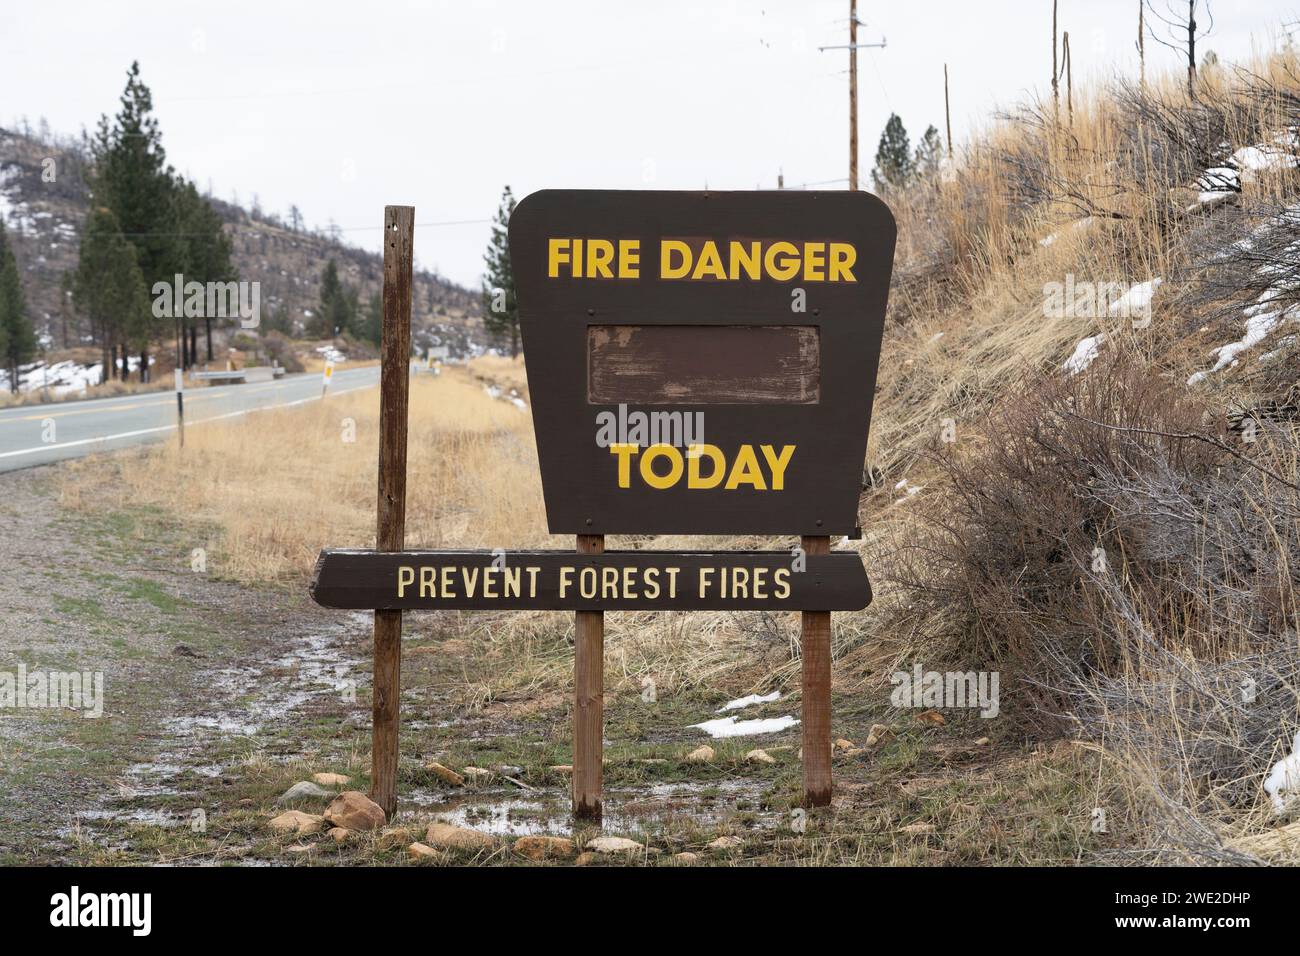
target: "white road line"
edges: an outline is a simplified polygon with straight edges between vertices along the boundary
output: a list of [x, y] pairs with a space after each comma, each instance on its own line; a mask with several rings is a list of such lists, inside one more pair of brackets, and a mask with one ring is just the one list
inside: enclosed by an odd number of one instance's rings
[[[168, 425], [60, 443], [53, 443], [35, 447], [0, 453], [0, 459], [29, 454], [106, 442], [173, 430], [177, 428], [176, 423]], [[321, 396], [317, 395], [285, 403], [240, 410], [187, 422], [187, 427], [195, 425], [238, 417], [255, 412], [293, 407], [313, 401], [321, 401]], [[365, 385], [331, 392], [332, 395], [341, 395], [360, 390], [376, 387], [376, 385]]]

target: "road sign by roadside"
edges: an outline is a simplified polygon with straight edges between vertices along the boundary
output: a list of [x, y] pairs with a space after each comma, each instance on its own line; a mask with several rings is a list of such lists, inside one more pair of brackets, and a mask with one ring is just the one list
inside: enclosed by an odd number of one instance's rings
[[[375, 610], [373, 796], [390, 815], [396, 806], [402, 612], [419, 609], [572, 610], [575, 615], [573, 807], [575, 816], [601, 818], [604, 610], [796, 610], [802, 612], [804, 793], [807, 806], [830, 802], [830, 610], [860, 610], [872, 597], [859, 554], [830, 551], [830, 535], [854, 532], [895, 238], [895, 224], [885, 204], [866, 193], [715, 193], [547, 191], [525, 198], [508, 227], [549, 530], [576, 535], [574, 551], [404, 551], [407, 404], [409, 384], [413, 208], [386, 207], [377, 550], [322, 550], [311, 591], [323, 607]], [[604, 551], [605, 533], [759, 534], [800, 536], [791, 551]]]

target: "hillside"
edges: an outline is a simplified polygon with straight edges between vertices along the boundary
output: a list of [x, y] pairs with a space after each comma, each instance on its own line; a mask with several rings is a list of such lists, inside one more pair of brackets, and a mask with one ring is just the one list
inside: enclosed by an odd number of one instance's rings
[[[61, 291], [62, 276], [76, 268], [81, 229], [88, 203], [86, 152], [78, 141], [0, 128], [0, 215], [15, 249], [31, 319], [49, 347], [59, 349], [79, 346], [75, 326]], [[283, 303], [297, 322], [319, 302], [320, 275], [328, 258], [337, 261], [342, 282], [358, 287], [362, 303], [381, 290], [382, 257], [316, 232], [292, 229], [275, 217], [253, 212], [209, 196], [232, 240], [234, 260], [242, 280], [260, 282], [263, 316], [273, 314]], [[418, 348], [446, 344], [453, 355], [474, 354], [485, 345], [478, 295], [431, 272], [416, 273], [413, 294], [413, 342]], [[53, 181], [43, 174], [53, 159]]]

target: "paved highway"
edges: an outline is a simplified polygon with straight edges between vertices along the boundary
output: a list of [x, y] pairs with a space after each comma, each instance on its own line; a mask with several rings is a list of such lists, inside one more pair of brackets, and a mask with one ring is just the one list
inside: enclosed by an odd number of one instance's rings
[[[7, 471], [168, 438], [176, 429], [176, 393], [169, 391], [113, 398], [24, 406], [0, 410], [0, 472]], [[203, 427], [204, 422], [234, 418], [259, 409], [300, 404], [321, 398], [321, 374], [304, 372], [272, 382], [186, 389], [184, 401], [186, 427]], [[332, 395], [378, 385], [379, 366], [335, 371], [329, 390]]]

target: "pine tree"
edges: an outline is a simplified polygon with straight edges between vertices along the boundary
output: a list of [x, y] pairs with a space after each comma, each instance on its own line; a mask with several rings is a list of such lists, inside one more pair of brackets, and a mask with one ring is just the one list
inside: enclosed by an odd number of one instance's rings
[[83, 230], [77, 270], [73, 278], [74, 299], [79, 309], [89, 317], [93, 331], [101, 346], [103, 382], [110, 377], [111, 358], [119, 344], [125, 351], [128, 346], [138, 346], [146, 363], [141, 370], [142, 377], [147, 374], [147, 349], [151, 327], [151, 308], [135, 246], [123, 236], [115, 215], [105, 207], [92, 211]]
[[352, 331], [356, 322], [357, 304], [357, 291], [346, 285], [340, 280], [336, 262], [331, 258], [321, 276], [320, 301], [312, 320], [310, 331], [321, 338], [331, 338], [337, 334]]
[[121, 100], [121, 108], [111, 123], [102, 115], [92, 147], [95, 169], [92, 186], [95, 205], [112, 210], [123, 235], [136, 247], [139, 266], [148, 287], [158, 280], [170, 280], [174, 273], [184, 271], [184, 251], [178, 237], [172, 168], [167, 165], [157, 120], [153, 117], [151, 92], [140, 79], [139, 64], [133, 62]]
[[916, 176], [923, 178], [929, 178], [937, 174], [941, 166], [944, 152], [943, 140], [935, 126], [930, 125], [927, 129], [916, 149], [913, 159], [913, 168]]
[[27, 315], [16, 258], [5, 234], [4, 226], [0, 222], [0, 354], [8, 371], [8, 380], [12, 392], [17, 393], [19, 385], [19, 366], [31, 360], [36, 352], [37, 341], [33, 326]]
[[[177, 179], [173, 196], [174, 218], [177, 224], [182, 270], [186, 281], [213, 282], [237, 281], [238, 273], [233, 264], [231, 243], [228, 235], [224, 232], [220, 215], [199, 193], [194, 184], [183, 179]], [[213, 361], [212, 326], [214, 316], [204, 314], [207, 362]]]
[[382, 345], [382, 331], [383, 313], [382, 296], [378, 293], [374, 293], [370, 298], [359, 322], [358, 334], [360, 338], [378, 347]]
[[512, 357], [517, 357], [519, 350], [519, 326], [517, 300], [508, 245], [508, 223], [516, 203], [508, 184], [503, 191], [501, 203], [493, 221], [492, 235], [484, 258], [487, 268], [483, 284], [484, 325], [488, 333], [499, 340], [509, 340]]
[[876, 191], [881, 192], [906, 185], [913, 175], [913, 160], [909, 139], [901, 118], [896, 114], [891, 114], [879, 142], [872, 178]]

